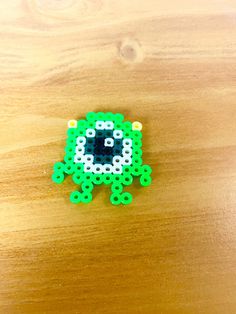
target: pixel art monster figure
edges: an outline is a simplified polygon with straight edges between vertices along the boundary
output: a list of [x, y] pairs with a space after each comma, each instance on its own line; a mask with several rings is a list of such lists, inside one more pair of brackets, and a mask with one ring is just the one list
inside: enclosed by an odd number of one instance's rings
[[99, 112], [89, 112], [86, 116], [86, 120], [70, 120], [68, 123], [68, 129], [67, 133], [68, 137], [66, 142], [64, 162], [59, 162], [55, 163], [52, 179], [55, 183], [62, 183], [67, 175], [71, 175], [74, 182], [81, 186], [80, 191], [71, 192], [70, 199], [72, 203], [89, 203], [92, 199], [92, 192], [95, 185], [103, 184], [110, 184], [112, 193], [110, 197], [111, 203], [115, 205], [124, 204], [128, 204], [132, 202], [132, 195], [128, 192], [123, 192], [124, 186], [131, 185], [135, 176], [140, 176], [140, 185], [147, 186], [151, 184], [151, 167], [147, 165], [143, 165], [142, 156], [142, 132], [141, 134], [142, 124], [139, 122], [134, 122], [124, 121], [124, 116], [119, 113], [114, 114], [109, 112], [105, 113]]

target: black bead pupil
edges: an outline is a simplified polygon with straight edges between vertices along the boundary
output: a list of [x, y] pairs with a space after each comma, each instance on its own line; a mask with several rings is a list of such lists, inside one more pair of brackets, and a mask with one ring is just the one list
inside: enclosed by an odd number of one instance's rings
[[109, 155], [109, 156], [113, 154], [113, 147], [111, 147], [105, 146], [105, 139], [107, 138], [103, 137], [98, 137], [100, 138], [95, 138], [95, 142], [94, 146], [95, 144], [94, 153], [96, 155]]
[[[122, 154], [122, 149], [123, 147], [122, 140], [113, 138], [113, 131], [109, 130], [96, 130], [96, 132], [95, 137], [86, 138], [85, 149], [85, 154], [92, 154], [94, 157], [94, 163], [105, 164], [112, 164], [112, 161], [113, 157], [118, 155], [121, 156]], [[114, 145], [112, 146], [105, 146], [105, 140], [108, 138], [112, 138], [114, 141]], [[109, 139], [106, 143], [111, 144], [111, 139], [109, 142]]]

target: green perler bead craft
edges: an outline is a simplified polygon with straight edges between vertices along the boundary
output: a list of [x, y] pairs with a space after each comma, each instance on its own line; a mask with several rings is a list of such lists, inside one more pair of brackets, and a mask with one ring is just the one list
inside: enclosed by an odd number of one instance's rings
[[151, 185], [151, 178], [152, 168], [148, 165], [144, 165], [142, 159], [142, 124], [139, 122], [124, 121], [124, 116], [119, 113], [114, 114], [110, 112], [89, 112], [84, 120], [70, 120], [68, 123], [67, 138], [66, 143], [64, 161], [55, 163], [53, 169], [52, 181], [59, 184], [65, 180], [66, 175], [71, 175], [74, 183], [80, 185], [80, 191], [73, 191], [70, 196], [70, 201], [75, 204], [82, 203], [88, 203], [92, 201], [92, 193], [94, 186], [102, 184], [111, 185], [111, 193], [110, 200], [112, 204], [117, 205], [121, 204], [126, 205], [132, 203], [132, 194], [123, 191], [124, 187], [132, 184], [134, 176], [140, 176], [140, 185], [145, 186]]

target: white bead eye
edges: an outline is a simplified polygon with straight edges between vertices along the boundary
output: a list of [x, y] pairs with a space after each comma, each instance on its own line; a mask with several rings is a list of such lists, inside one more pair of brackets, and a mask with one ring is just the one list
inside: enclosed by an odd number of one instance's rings
[[124, 147], [122, 150], [122, 154], [124, 157], [129, 156], [133, 155], [132, 154], [132, 149], [128, 147]]
[[132, 140], [128, 138], [127, 138], [123, 140], [123, 146], [126, 147], [132, 147]]
[[114, 156], [112, 161], [113, 163], [113, 165], [121, 165], [122, 163], [122, 157], [120, 156]]
[[106, 138], [104, 144], [104, 146], [109, 147], [113, 147], [114, 145], [114, 140], [111, 138]]
[[97, 121], [96, 124], [96, 129], [101, 130], [105, 129], [105, 122], [103, 121]]
[[75, 150], [77, 155], [83, 155], [85, 151], [85, 148], [80, 146], [77, 146]]
[[123, 138], [123, 131], [121, 130], [114, 130], [113, 133], [113, 137], [117, 139], [119, 139]]
[[86, 132], [86, 136], [89, 137], [95, 137], [96, 131], [93, 129], [87, 129]]
[[84, 172], [92, 172], [93, 170], [93, 165], [89, 165], [87, 163], [84, 167]]
[[112, 171], [112, 165], [108, 164], [104, 164], [103, 167], [104, 174], [105, 173], [111, 173]]
[[92, 170], [93, 172], [98, 174], [103, 173], [103, 165], [98, 164], [94, 164], [92, 167], [94, 168]]
[[122, 172], [122, 166], [120, 165], [115, 165], [113, 168], [113, 173], [116, 174], [121, 174]]
[[84, 145], [86, 142], [86, 138], [82, 136], [78, 136], [80, 137], [77, 137], [76, 141], [77, 145]]
[[77, 163], [81, 163], [83, 160], [82, 161], [83, 157], [82, 155], [75, 155], [74, 158], [74, 162]]
[[131, 165], [132, 161], [132, 160], [130, 156], [125, 156], [124, 158], [123, 156], [122, 164], [125, 165]]
[[111, 121], [108, 121], [104, 122], [105, 127], [104, 128], [108, 130], [110, 129], [111, 131], [114, 127], [114, 123]]

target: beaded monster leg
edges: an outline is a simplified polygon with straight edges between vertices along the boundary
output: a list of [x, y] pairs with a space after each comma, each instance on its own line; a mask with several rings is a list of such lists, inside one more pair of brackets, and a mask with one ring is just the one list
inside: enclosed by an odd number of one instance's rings
[[142, 165], [141, 169], [140, 184], [143, 186], [149, 186], [151, 184], [152, 180], [151, 176], [152, 170], [150, 166], [148, 165]]
[[62, 162], [58, 162], [54, 164], [53, 171], [52, 179], [55, 183], [59, 184], [63, 183], [65, 178], [64, 165]]
[[113, 205], [117, 205], [121, 204], [121, 194], [123, 190], [123, 186], [121, 182], [113, 182], [111, 186], [111, 189], [112, 193], [110, 197], [110, 200]]
[[[121, 204], [126, 205], [131, 203], [132, 201], [132, 195], [128, 192], [123, 192], [124, 186], [122, 183], [113, 183], [111, 187], [112, 195], [111, 193], [110, 200], [113, 205], [117, 205]], [[126, 184], [126, 185], [130, 185], [131, 183], [130, 184]]]
[[94, 184], [90, 181], [86, 181], [88, 182], [83, 182], [81, 185], [81, 191], [75, 191], [71, 193], [70, 198], [71, 202], [76, 204], [81, 202], [84, 203], [88, 203], [92, 201], [92, 192], [94, 188]]

